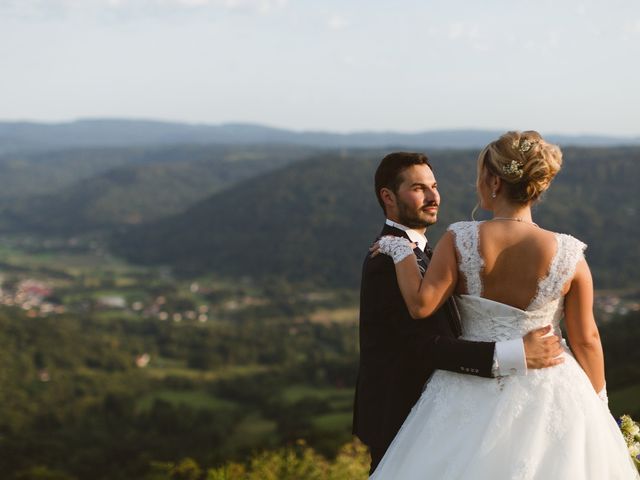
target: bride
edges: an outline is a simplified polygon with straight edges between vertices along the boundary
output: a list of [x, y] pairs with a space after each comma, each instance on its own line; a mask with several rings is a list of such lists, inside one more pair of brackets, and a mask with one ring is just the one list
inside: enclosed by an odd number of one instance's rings
[[587, 246], [571, 236], [542, 229], [532, 221], [531, 206], [546, 189], [562, 165], [560, 148], [545, 142], [537, 132], [509, 132], [483, 149], [478, 160], [477, 187], [481, 207], [493, 212], [493, 219], [483, 222], [461, 222], [453, 224], [439, 242], [423, 282], [409, 241], [399, 237], [382, 237], [372, 252], [390, 255], [394, 261], [400, 289], [413, 318], [425, 318], [454, 293], [461, 313], [464, 340], [499, 341], [522, 337], [528, 331], [551, 323], [556, 333], [560, 333], [559, 321], [564, 318], [570, 349], [566, 348], [565, 362], [556, 367], [531, 371], [525, 376], [485, 378], [437, 370], [370, 479], [407, 480], [414, 479], [537, 480], [591, 479], [596, 480], [639, 479], [623, 438], [607, 407], [602, 347], [592, 311], [593, 293], [591, 273], [582, 253]]

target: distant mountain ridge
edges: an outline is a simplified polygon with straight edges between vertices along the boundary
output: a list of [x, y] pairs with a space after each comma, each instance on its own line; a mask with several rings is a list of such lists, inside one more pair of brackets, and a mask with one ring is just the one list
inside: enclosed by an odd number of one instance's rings
[[[217, 125], [193, 124], [147, 120], [105, 119], [94, 119], [60, 123], [16, 122], [0, 122], [0, 155], [7, 152], [62, 149], [81, 147], [115, 147], [186, 144], [223, 144], [228, 145], [291, 144], [303, 146], [330, 148], [378, 148], [391, 147], [420, 149], [429, 148], [479, 148], [500, 135], [504, 130], [460, 129], [428, 131], [413, 133], [363, 131], [352, 133], [343, 133], [315, 131], [295, 131], [246, 123], [232, 123]], [[600, 146], [640, 145], [640, 137], [631, 137], [599, 135], [558, 135], [546, 133], [548, 139], [561, 145]]]

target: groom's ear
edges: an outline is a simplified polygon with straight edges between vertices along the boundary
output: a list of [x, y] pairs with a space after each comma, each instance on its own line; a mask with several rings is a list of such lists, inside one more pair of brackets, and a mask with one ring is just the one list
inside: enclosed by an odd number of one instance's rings
[[380, 188], [380, 197], [385, 207], [385, 210], [388, 212], [390, 208], [396, 207], [396, 198], [394, 192], [390, 189], [386, 187]]

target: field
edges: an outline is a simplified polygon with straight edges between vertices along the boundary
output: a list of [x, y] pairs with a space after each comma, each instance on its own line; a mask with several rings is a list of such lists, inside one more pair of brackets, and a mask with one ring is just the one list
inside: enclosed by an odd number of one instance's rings
[[[127, 459], [120, 467], [107, 461], [102, 467], [108, 479], [149, 468], [150, 460], [172, 462], [188, 456], [209, 467], [244, 458], [258, 451], [294, 444], [301, 439], [329, 459], [351, 440], [353, 389], [358, 360], [357, 341], [357, 291], [306, 290], [285, 284], [264, 287], [248, 282], [233, 282], [211, 276], [192, 278], [173, 277], [166, 268], [142, 268], [104, 254], [98, 245], [80, 242], [70, 247], [11, 238], [0, 241], [0, 262], [3, 266], [0, 322], [12, 336], [0, 336], [0, 360], [6, 366], [0, 378], [0, 416], [5, 419], [5, 430], [14, 432], [0, 441], [0, 447], [13, 451], [11, 468], [19, 468], [21, 459], [65, 471], [66, 465], [47, 456], [32, 457], [34, 449], [53, 448], [62, 460], [73, 451], [83, 452], [73, 470], [80, 473], [88, 455], [93, 466], [101, 463], [91, 455], [116, 448], [110, 435], [115, 431], [124, 439], [119, 447]], [[623, 366], [610, 386], [610, 403], [613, 414], [629, 413], [639, 417], [640, 382], [628, 384]]]

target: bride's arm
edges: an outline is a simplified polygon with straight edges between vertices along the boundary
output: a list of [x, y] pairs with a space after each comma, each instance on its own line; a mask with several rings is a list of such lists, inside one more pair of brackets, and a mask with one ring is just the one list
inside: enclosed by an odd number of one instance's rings
[[447, 231], [438, 243], [424, 277], [422, 278], [415, 258], [412, 254], [395, 265], [399, 287], [408, 309], [412, 317], [417, 319], [427, 317], [436, 311], [454, 291], [458, 278], [457, 262], [453, 234]]
[[575, 274], [565, 298], [565, 319], [570, 347], [577, 360], [589, 378], [596, 392], [601, 392], [605, 386], [604, 359], [602, 347], [598, 330], [593, 313], [593, 285], [590, 271], [586, 261], [582, 259], [577, 265]]

